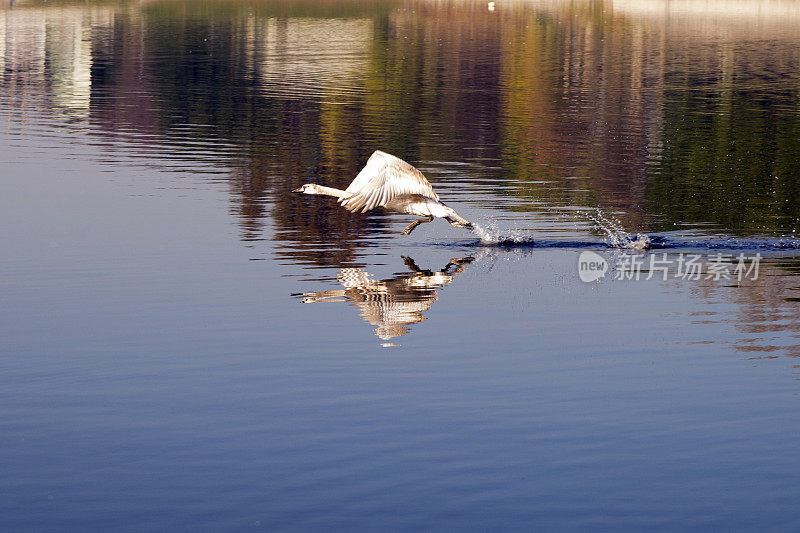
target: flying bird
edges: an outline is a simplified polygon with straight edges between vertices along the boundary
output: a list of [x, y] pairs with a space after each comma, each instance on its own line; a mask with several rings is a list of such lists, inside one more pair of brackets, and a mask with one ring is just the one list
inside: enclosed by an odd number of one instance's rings
[[380, 207], [390, 211], [415, 215], [423, 217], [411, 223], [401, 233], [408, 236], [419, 224], [433, 221], [434, 217], [445, 218], [453, 227], [472, 229], [474, 226], [441, 201], [424, 175], [416, 168], [399, 158], [381, 151], [375, 151], [366, 164], [345, 191], [316, 184], [305, 184], [292, 191], [297, 193], [324, 195], [337, 197], [340, 204], [350, 212], [364, 212]]

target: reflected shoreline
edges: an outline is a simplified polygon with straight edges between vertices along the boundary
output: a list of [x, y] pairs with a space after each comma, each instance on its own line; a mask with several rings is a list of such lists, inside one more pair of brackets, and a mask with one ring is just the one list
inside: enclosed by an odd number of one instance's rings
[[[352, 218], [322, 206], [318, 217], [302, 213], [300, 199], [290, 199], [287, 191], [308, 180], [344, 187], [373, 149], [387, 150], [422, 168], [436, 187], [474, 204], [515, 211], [542, 212], [542, 206], [600, 207], [618, 213], [624, 227], [648, 232], [668, 230], [680, 223], [738, 233], [773, 232], [785, 234], [800, 227], [800, 152], [795, 133], [798, 127], [800, 16], [796, 2], [508, 2], [489, 12], [484, 2], [391, 1], [378, 7], [360, 2], [209, 2], [188, 17], [181, 0], [127, 4], [22, 2], [0, 12], [4, 105], [11, 117], [27, 121], [26, 108], [45, 108], [68, 124], [90, 124], [90, 134], [141, 145], [142, 155], [176, 156], [190, 151], [230, 166], [231, 213], [239, 219], [243, 241], [261, 240], [267, 218], [274, 220], [277, 240], [322, 244], [330, 233], [355, 236], [384, 228], [383, 218]], [[745, 25], [729, 18], [758, 5], [760, 14]], [[706, 10], [731, 17], [694, 16]]]

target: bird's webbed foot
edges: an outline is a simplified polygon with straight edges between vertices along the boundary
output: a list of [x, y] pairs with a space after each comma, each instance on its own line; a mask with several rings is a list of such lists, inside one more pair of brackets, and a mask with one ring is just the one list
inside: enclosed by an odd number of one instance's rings
[[460, 222], [454, 219], [449, 217], [444, 217], [450, 225], [457, 228], [463, 228], [472, 230], [474, 228], [473, 224], [466, 221]]

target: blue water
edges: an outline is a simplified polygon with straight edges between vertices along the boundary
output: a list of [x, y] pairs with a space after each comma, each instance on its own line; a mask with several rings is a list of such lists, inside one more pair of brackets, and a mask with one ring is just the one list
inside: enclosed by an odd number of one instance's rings
[[[294, 4], [180, 4], [62, 6], [23, 2], [2, 11], [5, 72], [0, 87], [0, 492], [0, 528], [4, 531], [476, 530], [613, 531], [796, 531], [800, 526], [800, 469], [797, 464], [800, 334], [800, 256], [795, 203], [797, 138], [782, 128], [797, 122], [796, 18], [763, 14], [762, 30], [728, 19], [673, 25], [638, 12], [599, 15], [585, 6], [530, 4], [488, 11], [484, 3]], [[387, 214], [350, 215], [327, 198], [294, 196], [288, 191], [307, 180], [345, 187], [374, 148], [404, 157], [424, 171], [444, 201], [491, 234], [487, 239], [436, 220], [402, 237], [408, 216]], [[676, 274], [677, 260], [696, 254], [706, 263], [719, 253], [732, 268], [738, 255], [761, 257], [757, 277], [687, 279]], [[596, 86], [590, 60], [609, 48], [592, 37], [602, 28], [621, 43], [604, 64], [609, 77]], [[588, 250], [609, 261], [608, 274], [589, 284], [578, 279], [579, 257]], [[639, 54], [654, 28], [663, 28], [665, 77], [655, 78], [652, 53]], [[735, 159], [745, 137], [763, 148], [746, 168]], [[618, 276], [620, 264], [635, 256], [645, 265], [638, 280]], [[750, 105], [726, 93], [725, 68], [732, 70]], [[776, 129], [757, 129], [761, 105], [776, 115]], [[721, 122], [704, 122], [700, 107], [719, 104]], [[646, 268], [654, 259], [670, 261], [667, 279]], [[728, 48], [735, 50], [733, 66], [711, 61]], [[552, 47], [538, 62], [533, 51], [550, 34]], [[681, 50], [698, 50], [705, 61], [686, 62]], [[635, 108], [617, 106], [631, 94], [643, 96]], [[677, 101], [689, 123], [676, 122], [671, 105]], [[750, 71], [752, 64], [768, 64], [777, 74]], [[646, 236], [649, 249], [631, 249], [639, 234]]]

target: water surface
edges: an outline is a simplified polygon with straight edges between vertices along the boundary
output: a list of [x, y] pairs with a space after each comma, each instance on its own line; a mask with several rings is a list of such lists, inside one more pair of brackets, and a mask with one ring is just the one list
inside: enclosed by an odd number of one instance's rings
[[[788, 2], [526, 2], [338, 1], [319, 2], [161, 0], [152, 2], [17, 2], [0, 9], [0, 228], [0, 452], [4, 458], [0, 527], [13, 531], [462, 529], [795, 531], [799, 526], [800, 469], [795, 465], [800, 339], [800, 9]], [[376, 148], [396, 154], [423, 170], [445, 202], [482, 229], [477, 235], [435, 220], [402, 237], [410, 217], [385, 213], [349, 214], [329, 199], [290, 193], [305, 181], [345, 188]], [[583, 252], [596, 253], [609, 264], [605, 277], [587, 284], [578, 277]], [[727, 275], [682, 276], [678, 267], [693, 256]], [[737, 276], [739, 256], [759, 271]], [[647, 240], [647, 252], [629, 245]]]

